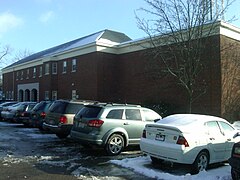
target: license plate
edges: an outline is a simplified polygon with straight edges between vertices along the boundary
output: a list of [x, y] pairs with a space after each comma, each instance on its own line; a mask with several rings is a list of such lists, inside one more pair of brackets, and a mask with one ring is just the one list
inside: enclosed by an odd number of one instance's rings
[[156, 135], [155, 140], [160, 141], [164, 141], [165, 139], [165, 135], [157, 134]]
[[79, 122], [77, 126], [77, 127], [82, 128], [86, 127], [85, 126], [85, 124], [80, 122]]

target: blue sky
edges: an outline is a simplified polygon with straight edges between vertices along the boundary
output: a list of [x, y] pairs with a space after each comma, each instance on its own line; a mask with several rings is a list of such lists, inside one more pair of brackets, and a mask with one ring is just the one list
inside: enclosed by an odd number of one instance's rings
[[[141, 7], [147, 8], [144, 0], [0, 0], [0, 47], [3, 45], [10, 45], [15, 51], [24, 50], [26, 49], [32, 52], [38, 52], [69, 41], [106, 29], [122, 32], [129, 36], [130, 38], [135, 39], [141, 38], [146, 36], [145, 33], [138, 29], [134, 12]], [[235, 15], [240, 18], [240, 13], [238, 9], [240, 8], [240, 1], [236, 0], [233, 6], [229, 12]], [[240, 21], [239, 19], [232, 24], [240, 27]]]

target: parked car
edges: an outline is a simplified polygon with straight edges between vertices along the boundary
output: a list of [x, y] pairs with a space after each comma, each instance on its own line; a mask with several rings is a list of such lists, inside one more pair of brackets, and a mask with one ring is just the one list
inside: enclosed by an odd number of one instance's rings
[[43, 128], [44, 130], [48, 130], [54, 133], [60, 138], [66, 138], [70, 133], [73, 123], [73, 119], [76, 113], [85, 105], [90, 103], [94, 103], [94, 101], [76, 100], [72, 101], [74, 100], [68, 101], [70, 100], [55, 100], [51, 106], [50, 105], [49, 111], [46, 116], [43, 124]]
[[29, 111], [24, 112], [22, 117], [22, 121], [25, 126], [34, 127], [36, 127], [42, 130], [43, 122], [43, 121], [45, 118], [49, 108], [53, 102], [54, 101], [42, 101], [37, 104]]
[[3, 112], [4, 107], [10, 106], [15, 104], [18, 102], [14, 101], [10, 101], [8, 102], [4, 102], [0, 104], [0, 119], [2, 119], [1, 114], [2, 110]]
[[217, 117], [207, 115], [187, 114], [178, 114], [172, 115], [166, 117], [154, 124], [148, 124], [145, 128], [140, 143], [140, 147], [143, 153], [149, 155], [153, 163], [160, 163], [163, 161], [169, 161], [174, 163], [191, 164], [193, 174], [194, 173], [198, 173], [199, 171], [206, 170], [210, 164], [227, 161], [231, 155], [231, 151], [234, 143], [240, 141], [240, 137], [238, 131], [228, 122], [224, 119]]
[[229, 159], [229, 163], [231, 167], [231, 171], [232, 179], [235, 180], [239, 180], [240, 178], [240, 142], [239, 142], [237, 143], [236, 143], [233, 145], [231, 157]]
[[9, 108], [5, 111], [1, 111], [3, 112], [1, 114], [3, 119], [9, 121], [17, 123], [22, 123], [20, 117], [23, 112], [29, 110], [27, 109], [32, 109], [36, 104], [36, 102], [20, 102], [10, 107], [7, 107]]
[[75, 115], [74, 119], [74, 123], [73, 127], [71, 131], [71, 137], [80, 142], [83, 143], [98, 145], [104, 147], [108, 155], [117, 155], [121, 153], [124, 147], [131, 145], [139, 145], [141, 135], [146, 123], [152, 122], [157, 119], [161, 119], [161, 116], [153, 110], [136, 105], [99, 103], [99, 104], [90, 105], [86, 105]]

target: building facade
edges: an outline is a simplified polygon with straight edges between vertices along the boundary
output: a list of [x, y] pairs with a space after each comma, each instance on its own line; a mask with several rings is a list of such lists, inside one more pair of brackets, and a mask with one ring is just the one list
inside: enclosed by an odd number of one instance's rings
[[[124, 34], [108, 30], [104, 30], [90, 35], [37, 53], [23, 59], [3, 69], [3, 90], [6, 99], [11, 99], [21, 101], [38, 101], [46, 99], [80, 99], [102, 101], [106, 102], [135, 103], [143, 105], [168, 105], [172, 107], [172, 113], [181, 112], [186, 112], [186, 96], [182, 88], [171, 78], [167, 76], [160, 78], [156, 78], [154, 74], [154, 66], [150, 65], [152, 57], [148, 55], [152, 48], [147, 46], [148, 38], [136, 40], [132, 40]], [[240, 44], [240, 29], [225, 23], [220, 22], [217, 31], [208, 37], [211, 46], [205, 49], [206, 53], [201, 60], [207, 65], [202, 76], [206, 81], [207, 85], [207, 91], [199, 100], [194, 103], [193, 112], [209, 114], [221, 116], [237, 116], [239, 110], [229, 108], [233, 103], [233, 99], [239, 99], [240, 95], [240, 69], [235, 69], [235, 74], [231, 76], [232, 64], [239, 62], [240, 55], [238, 51]], [[231, 49], [223, 51], [227, 45]], [[230, 80], [235, 82], [227, 84]]]

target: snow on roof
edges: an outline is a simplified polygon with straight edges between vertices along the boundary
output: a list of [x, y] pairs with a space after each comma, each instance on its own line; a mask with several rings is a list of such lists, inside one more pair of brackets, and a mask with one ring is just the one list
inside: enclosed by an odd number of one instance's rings
[[196, 131], [196, 129], [202, 129], [204, 126], [205, 122], [210, 121], [222, 121], [226, 122], [226, 120], [219, 117], [212, 116], [208, 115], [192, 114], [174, 114], [176, 115], [171, 115], [164, 118], [158, 121], [157, 121], [156, 125], [157, 124], [164, 127], [172, 127], [184, 132]]
[[7, 68], [24, 63], [41, 58], [52, 56], [69, 50], [82, 47], [93, 43], [97, 44], [98, 42], [110, 45], [115, 45], [119, 44], [123, 42], [130, 41], [131, 39], [123, 33], [118, 32], [109, 30], [104, 30], [89, 35], [84, 37], [79, 38], [69, 42], [53, 47], [42, 51], [31, 55], [16, 62], [12, 64], [5, 68]]

